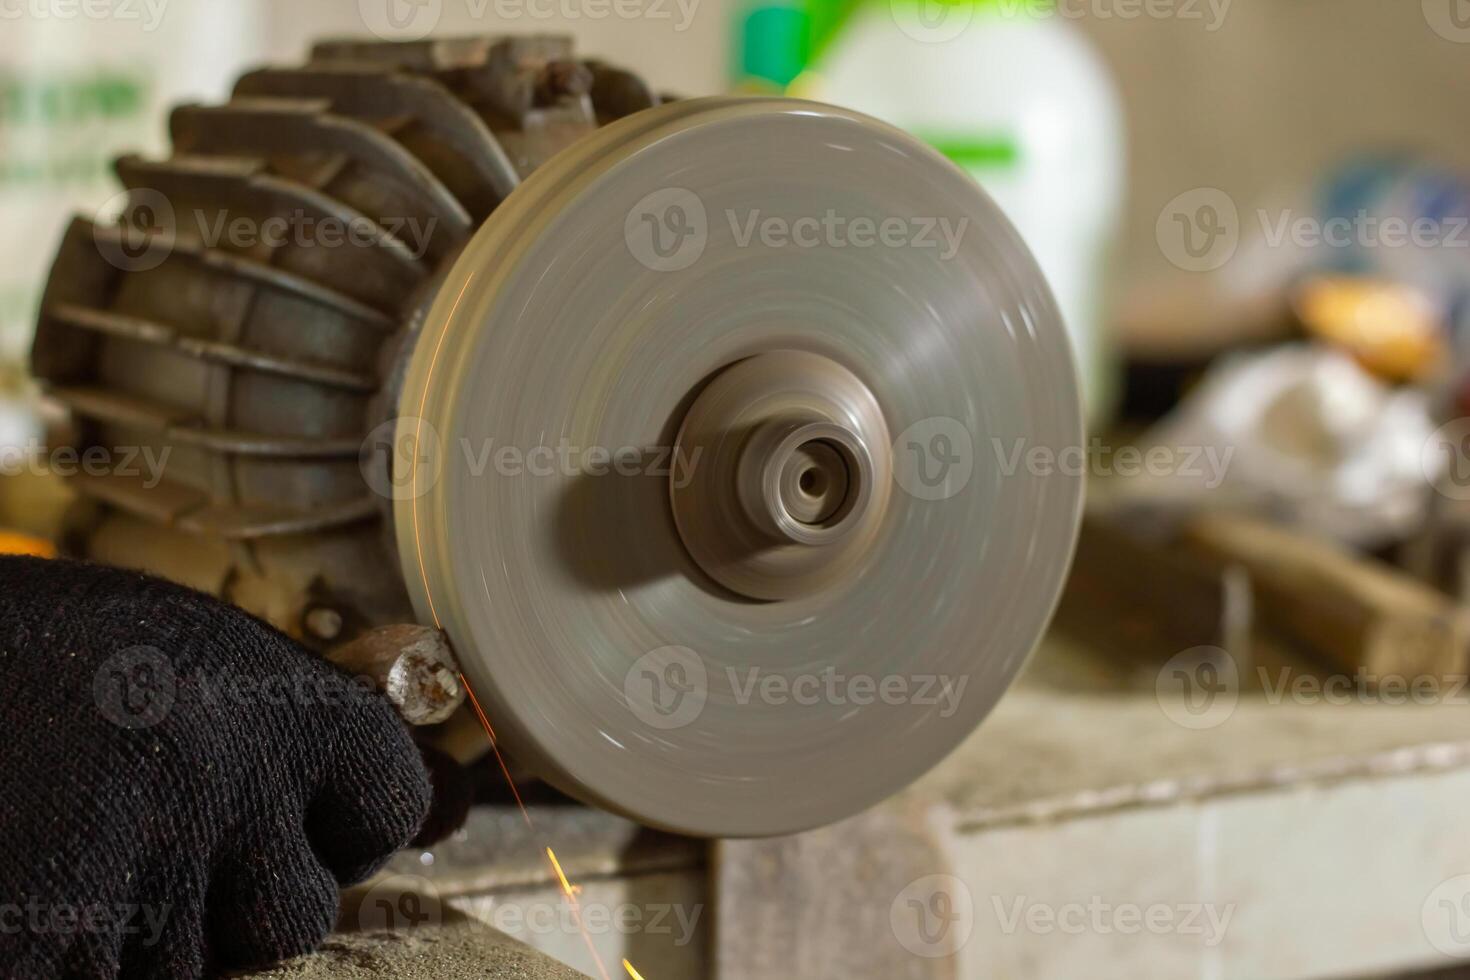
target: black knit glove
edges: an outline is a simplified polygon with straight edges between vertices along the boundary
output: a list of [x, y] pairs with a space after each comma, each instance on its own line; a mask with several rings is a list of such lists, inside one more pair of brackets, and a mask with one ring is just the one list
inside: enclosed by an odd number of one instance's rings
[[207, 596], [139, 574], [69, 562], [0, 557], [0, 976], [22, 978], [195, 978], [209, 970], [265, 964], [315, 948], [332, 928], [338, 910], [338, 885], [362, 880], [413, 837], [429, 806], [429, 783], [408, 732], [381, 697], [250, 616]]

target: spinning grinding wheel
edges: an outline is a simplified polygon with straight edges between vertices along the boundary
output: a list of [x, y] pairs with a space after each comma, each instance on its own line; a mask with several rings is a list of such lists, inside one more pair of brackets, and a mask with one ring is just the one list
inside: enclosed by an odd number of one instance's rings
[[[521, 764], [568, 792], [663, 828], [713, 836], [791, 832], [847, 816], [910, 783], [975, 728], [1014, 676], [1048, 619], [1072, 551], [1081, 497], [1080, 479], [1036, 462], [1081, 444], [1076, 382], [1062, 327], [1037, 267], [999, 211], [962, 173], [906, 135], [853, 112], [786, 99], [712, 99], [653, 106], [575, 139], [507, 195], [464, 247], [451, 247], [403, 310], [408, 325], [381, 360], [391, 411], [358, 422], [392, 449], [393, 473], [366, 472], [386, 497], [401, 583], [418, 621], [443, 628], [502, 744]], [[316, 594], [352, 595], [353, 579], [339, 570], [310, 579]], [[393, 620], [392, 603], [361, 602], [348, 617], [362, 626]], [[163, 521], [197, 536], [219, 535], [188, 509]], [[324, 545], [325, 528], [291, 529], [304, 554]]]

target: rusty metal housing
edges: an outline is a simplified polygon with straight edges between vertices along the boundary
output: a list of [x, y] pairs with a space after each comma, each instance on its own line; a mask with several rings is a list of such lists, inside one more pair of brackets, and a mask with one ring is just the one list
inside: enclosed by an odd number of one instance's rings
[[65, 235], [43, 302], [33, 354], [34, 373], [74, 418], [76, 447], [115, 453], [142, 446], [168, 462], [160, 482], [123, 467], [75, 477], [80, 501], [68, 525], [66, 549], [84, 557], [149, 570], [223, 596], [319, 648], [336, 645], [375, 625], [413, 621], [381, 500], [363, 476], [391, 463], [364, 436], [394, 414], [395, 379], [443, 272], [475, 230], [528, 173], [597, 126], [661, 101], [636, 75], [577, 58], [565, 37], [443, 39], [414, 43], [324, 42], [301, 67], [265, 68], [244, 75], [225, 105], [178, 107], [170, 121], [174, 155], [163, 161], [124, 156], [115, 165], [126, 194], [118, 222], [77, 218]]

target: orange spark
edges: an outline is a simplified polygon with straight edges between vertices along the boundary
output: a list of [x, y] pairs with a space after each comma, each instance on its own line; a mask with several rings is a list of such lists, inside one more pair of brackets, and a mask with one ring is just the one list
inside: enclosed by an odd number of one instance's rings
[[[528, 828], [535, 828], [499, 748], [498, 739], [466, 676], [461, 672], [458, 679], [463, 684], [476, 716], [486, 733], [502, 773]], [[413, 536], [425, 598], [436, 627], [443, 630], [434, 602], [424, 559], [419, 518], [418, 467], [414, 466], [411, 472], [411, 507]], [[570, 883], [550, 847], [545, 848], [570, 904], [581, 934], [603, 980], [609, 980], [607, 972], [580, 917], [580, 910], [575, 897], [581, 889]], [[429, 390], [448, 331], [441, 330], [430, 360], [416, 422], [415, 447], [420, 444], [423, 422]], [[463, 285], [451, 308], [447, 320], [452, 321], [474, 277], [472, 274]]]
[[461, 671], [459, 679], [465, 690], [476, 716], [486, 733], [500, 769], [512, 793], [521, 814], [528, 828], [534, 829], [530, 816], [523, 802], [503, 756], [499, 750], [498, 739], [488, 719], [480, 705], [466, 676]]
[[[434, 605], [428, 581], [420, 534], [418, 511], [418, 466], [414, 465], [411, 471], [411, 499], [412, 522], [416, 552], [426, 600], [436, 627], [443, 628]], [[431, 358], [416, 421], [414, 452], [417, 453], [421, 440], [423, 417], [434, 372], [448, 331], [447, 327], [441, 331]], [[475, 276], [470, 275], [456, 297], [446, 322], [451, 322]]]
[[546, 849], [547, 854], [559, 879], [564, 892], [570, 897], [572, 897], [581, 892], [581, 888], [570, 883], [552, 849], [548, 846]]
[[570, 883], [552, 849], [548, 845], [546, 853], [560, 882], [575, 921], [602, 980], [610, 980], [605, 967], [587, 930], [582, 922], [579, 905], [576, 896], [582, 889]]

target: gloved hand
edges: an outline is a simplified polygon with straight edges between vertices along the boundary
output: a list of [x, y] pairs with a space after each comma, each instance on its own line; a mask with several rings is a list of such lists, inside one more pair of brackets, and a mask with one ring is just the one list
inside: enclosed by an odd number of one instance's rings
[[429, 808], [431, 788], [408, 731], [381, 697], [246, 613], [204, 595], [139, 574], [64, 561], [0, 556], [0, 975], [19, 978], [196, 978], [208, 971], [263, 964], [311, 950], [326, 937], [338, 913], [338, 886], [362, 880], [413, 837]]

